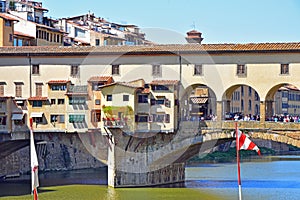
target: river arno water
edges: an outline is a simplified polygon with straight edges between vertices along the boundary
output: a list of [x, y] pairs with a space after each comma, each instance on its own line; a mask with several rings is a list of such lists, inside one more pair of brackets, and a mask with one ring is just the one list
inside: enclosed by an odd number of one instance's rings
[[[236, 163], [223, 163], [219, 164], [201, 164], [186, 168], [186, 183], [180, 187], [164, 186], [169, 188], [137, 188], [125, 189], [118, 189], [116, 190], [106, 187], [107, 181], [107, 172], [105, 168], [101, 169], [85, 170], [79, 170], [68, 172], [55, 172], [40, 174], [40, 183], [41, 187], [76, 184], [90, 184], [103, 185], [99, 191], [99, 197], [106, 193], [110, 193], [110, 200], [119, 199], [121, 194], [125, 195], [130, 194], [130, 199], [139, 199], [142, 195], [144, 199], [178, 200], [183, 198], [188, 200], [195, 199], [201, 199], [202, 192], [214, 194], [221, 199], [238, 199], [237, 172]], [[242, 186], [243, 200], [262, 200], [282, 200], [286, 199], [291, 200], [296, 200], [300, 199], [300, 156], [278, 156], [276, 157], [264, 157], [247, 162], [241, 162], [241, 168]], [[4, 182], [0, 182], [0, 196], [6, 196], [28, 194], [30, 190], [30, 185], [29, 176], [23, 176], [19, 178], [8, 180]], [[194, 195], [199, 191], [199, 197]], [[160, 195], [165, 193], [167, 195]]]

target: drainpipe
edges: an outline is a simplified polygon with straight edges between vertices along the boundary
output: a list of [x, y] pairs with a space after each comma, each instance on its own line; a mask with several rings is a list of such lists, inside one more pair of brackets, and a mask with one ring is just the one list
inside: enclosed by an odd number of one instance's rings
[[180, 123], [182, 115], [181, 110], [180, 101], [179, 103], [180, 90], [182, 82], [182, 58], [180, 54], [180, 52], [178, 52], [179, 58], [179, 68], [180, 66], [179, 73], [179, 77], [180, 81], [178, 87], [177, 96], [178, 100], [178, 104], [177, 119], [178, 117], [177, 122], [177, 130], [179, 130]]
[[30, 53], [27, 54], [27, 55], [29, 62], [29, 87], [30, 85], [29, 89], [30, 97], [32, 97], [32, 76], [31, 71], [32, 65]]

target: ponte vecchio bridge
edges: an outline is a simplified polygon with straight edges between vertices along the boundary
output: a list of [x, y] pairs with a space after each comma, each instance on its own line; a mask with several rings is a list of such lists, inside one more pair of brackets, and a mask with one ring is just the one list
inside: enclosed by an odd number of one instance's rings
[[[275, 93], [283, 86], [290, 85], [300, 89], [300, 43], [261, 43], [257, 44], [204, 44], [129, 46], [82, 47], [8, 47], [0, 48], [0, 73], [2, 100], [7, 105], [7, 99], [12, 99], [16, 106], [8, 106], [3, 110], [6, 122], [1, 126], [3, 134], [23, 135], [25, 140], [28, 130], [21, 127], [27, 125], [31, 116], [43, 121], [36, 121], [35, 131], [39, 138], [50, 133], [62, 137], [70, 137], [70, 133], [82, 141], [91, 154], [108, 165], [109, 185], [116, 187], [144, 185], [152, 185], [175, 182], [184, 180], [184, 165], [180, 164], [193, 155], [222, 143], [233, 140], [231, 133], [234, 122], [225, 120], [226, 113], [230, 112], [232, 97], [236, 89], [242, 86], [251, 87], [257, 94], [259, 121], [239, 121], [239, 127], [247, 132], [250, 137], [271, 140], [299, 146], [299, 123], [294, 122], [284, 123], [265, 121], [274, 114]], [[104, 124], [103, 110], [107, 105], [114, 106], [120, 102], [111, 100], [115, 94], [121, 94], [136, 116], [134, 127], [139, 128], [142, 123], [156, 124], [154, 133], [141, 131], [127, 133], [119, 124]], [[208, 88], [209, 95], [205, 98], [209, 105], [207, 113], [216, 116], [215, 121], [191, 121], [189, 99], [199, 87]], [[153, 99], [159, 106], [152, 114], [150, 97], [138, 99], [138, 95], [151, 94], [146, 90], [159, 83], [163, 83], [176, 92], [169, 103], [160, 104], [163, 95], [159, 94]], [[169, 109], [172, 115], [164, 114], [164, 120], [168, 117], [168, 122], [145, 118], [138, 111], [138, 100], [149, 103], [149, 115], [157, 117], [164, 109]], [[79, 88], [88, 88], [85, 90], [56, 92], [62, 90], [70, 84]], [[143, 89], [139, 86], [133, 86], [131, 82], [139, 79], [144, 81]], [[106, 82], [106, 87], [101, 77], [111, 77], [115, 82]], [[18, 117], [21, 113], [23, 124], [14, 123]], [[21, 137], [8, 137], [7, 141], [13, 138], [17, 141]], [[94, 91], [108, 92], [105, 96]], [[101, 116], [99, 120], [95, 120], [97, 113]], [[63, 116], [65, 120], [57, 121]], [[22, 112], [14, 113], [15, 109]], [[96, 79], [99, 84], [94, 85]], [[169, 86], [170, 79], [173, 85]], [[164, 87], [157, 86], [158, 90]], [[57, 105], [56, 100], [62, 104]], [[114, 87], [111, 92], [109, 87]], [[119, 117], [124, 117], [122, 112]]]

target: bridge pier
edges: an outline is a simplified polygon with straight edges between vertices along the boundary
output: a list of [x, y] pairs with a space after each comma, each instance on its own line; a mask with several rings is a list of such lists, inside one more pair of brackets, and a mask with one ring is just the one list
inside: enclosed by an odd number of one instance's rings
[[176, 163], [161, 165], [154, 165], [148, 153], [138, 153], [126, 151], [122, 148], [118, 147], [114, 142], [114, 138], [110, 141], [110, 145], [108, 153], [108, 186], [116, 188], [127, 187], [143, 187], [177, 183], [183, 183], [185, 180], [185, 163]]

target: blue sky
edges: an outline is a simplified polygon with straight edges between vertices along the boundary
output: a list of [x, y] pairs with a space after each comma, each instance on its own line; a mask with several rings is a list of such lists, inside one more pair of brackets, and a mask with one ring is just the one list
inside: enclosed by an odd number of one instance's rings
[[147, 38], [153, 41], [165, 43], [180, 43], [185, 36], [186, 32], [195, 28], [202, 33], [204, 38], [203, 43], [247, 43], [270, 42], [300, 42], [300, 0], [150, 0], [145, 1], [137, 0], [115, 0], [111, 1], [95, 0], [74, 1], [66, 0], [41, 0], [45, 8], [50, 9], [46, 15], [53, 18], [69, 17], [88, 13], [89, 11], [99, 17], [102, 17], [112, 22], [127, 24], [135, 24], [142, 28], [145, 33]]

